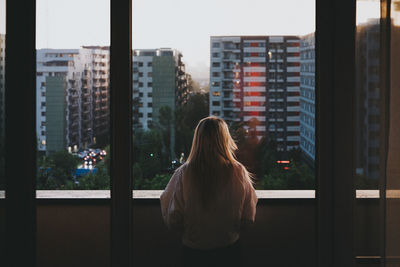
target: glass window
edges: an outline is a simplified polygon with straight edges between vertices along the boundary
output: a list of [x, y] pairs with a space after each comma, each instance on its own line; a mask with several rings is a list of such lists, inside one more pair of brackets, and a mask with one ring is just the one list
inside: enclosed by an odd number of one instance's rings
[[[364, 190], [378, 189], [379, 181], [384, 169], [383, 162], [381, 157], [384, 147], [381, 142], [383, 136], [386, 134], [384, 130], [384, 121], [382, 105], [384, 99], [383, 94], [385, 90], [379, 72], [382, 66], [380, 55], [383, 50], [381, 47], [381, 31], [382, 27], [380, 19], [381, 4], [379, 0], [357, 0], [356, 24], [355, 75], [356, 88], [355, 93], [355, 136], [354, 140], [355, 160], [354, 182], [356, 190], [365, 196], [370, 198], [372, 191], [359, 191]], [[355, 203], [355, 254], [358, 256], [371, 256], [380, 255], [380, 249], [379, 234], [380, 228], [379, 219], [373, 220], [370, 218], [379, 218], [378, 207], [371, 205], [373, 199], [369, 200], [367, 199], [363, 202], [358, 199]], [[364, 244], [375, 244], [369, 247]]]
[[[37, 110], [36, 114], [37, 124], [38, 155], [37, 160], [38, 171], [37, 184], [37, 190], [52, 189], [84, 189], [88, 190], [109, 189], [109, 150], [110, 118], [109, 101], [110, 94], [109, 75], [110, 58], [109, 47], [110, 26], [109, 22], [110, 12], [109, 1], [105, 0], [99, 1], [67, 1], [61, 0], [53, 1], [37, 0], [36, 44], [37, 52]], [[71, 13], [75, 19], [71, 20]]]
[[[233, 5], [228, 1], [223, 5], [207, 0], [199, 2], [191, 1], [184, 5], [178, 1], [133, 0], [133, 62], [153, 62], [147, 71], [152, 73], [152, 117], [133, 118], [134, 145], [133, 158], [134, 189], [163, 189], [176, 168], [185, 162], [190, 150], [194, 129], [200, 119], [210, 115], [220, 116], [226, 121], [238, 145], [237, 158], [254, 174], [257, 189], [314, 189], [315, 135], [315, 100], [313, 96], [315, 89], [314, 81], [315, 49], [315, 1], [261, 1], [251, 0], [244, 5]], [[154, 12], [161, 24], [149, 21], [146, 15]], [[139, 98], [139, 92], [149, 89], [134, 86], [133, 91]], [[151, 107], [138, 107], [134, 104], [133, 110], [145, 111]], [[202, 18], [197, 14], [208, 14], [207, 19]], [[172, 13], [178, 13], [177, 17], [165, 16]], [[300, 126], [307, 130], [300, 132]], [[203, 21], [199, 25], [194, 21]], [[153, 53], [146, 56], [144, 52]], [[186, 42], [190, 39], [197, 42]]]

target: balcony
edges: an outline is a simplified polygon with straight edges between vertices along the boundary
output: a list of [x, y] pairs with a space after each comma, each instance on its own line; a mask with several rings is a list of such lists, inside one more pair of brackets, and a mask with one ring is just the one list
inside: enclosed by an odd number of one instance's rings
[[[110, 254], [109, 250], [110, 224], [110, 191], [38, 191], [37, 222], [37, 266], [109, 266]], [[241, 235], [243, 243], [243, 261], [248, 266], [254, 266], [262, 262], [267, 262], [271, 266], [304, 266], [311, 267], [315, 266], [316, 249], [315, 240], [316, 235], [315, 214], [315, 208], [316, 202], [313, 191], [258, 191], [259, 200], [255, 225]], [[134, 191], [133, 210], [133, 240], [136, 266], [160, 266], [167, 264], [171, 266], [179, 265], [181, 257], [181, 247], [179, 237], [168, 231], [161, 218], [159, 199], [160, 191]], [[369, 217], [377, 216], [379, 199], [373, 197], [356, 200], [361, 204], [361, 208], [358, 212], [363, 215], [373, 210]], [[377, 239], [377, 230], [370, 224], [360, 224], [356, 234], [368, 232]], [[0, 213], [4, 212], [4, 202], [0, 202]], [[365, 248], [368, 244], [358, 244]], [[62, 203], [56, 199], [63, 199]], [[64, 258], [60, 255], [69, 255]]]

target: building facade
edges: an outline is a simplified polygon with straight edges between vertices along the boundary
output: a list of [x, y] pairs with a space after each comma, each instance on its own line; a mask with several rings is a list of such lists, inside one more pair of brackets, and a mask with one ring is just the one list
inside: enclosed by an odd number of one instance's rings
[[104, 143], [108, 142], [109, 124], [109, 52], [108, 47], [84, 47], [80, 49], [42, 49], [37, 51], [37, 122], [38, 150], [50, 153], [64, 149], [75, 151], [89, 147], [98, 143]]
[[165, 48], [159, 49], [145, 49], [135, 50], [133, 58], [133, 80], [134, 124], [135, 128], [141, 128], [147, 131], [152, 123], [159, 123], [159, 114], [160, 108], [167, 106], [174, 112], [176, 107], [186, 102], [187, 98], [187, 76], [185, 72], [185, 66], [182, 60], [182, 54], [177, 50]]
[[248, 131], [253, 131], [259, 139], [263, 137], [276, 141], [279, 151], [288, 151], [299, 146], [300, 136], [299, 112], [300, 78], [300, 39], [296, 36], [211, 36], [210, 53], [211, 58], [210, 67], [210, 114], [224, 118], [229, 123], [239, 123]]
[[300, 148], [305, 159], [312, 165], [315, 160], [315, 37], [313, 33], [301, 37], [300, 43]]
[[357, 25], [356, 40], [356, 93], [357, 97], [356, 102], [356, 173], [366, 178], [378, 179], [384, 163], [381, 159], [380, 154], [383, 147], [381, 144], [382, 129], [384, 129], [381, 113], [382, 89], [380, 75], [380, 23], [379, 19], [375, 20], [370, 20], [362, 25]]
[[187, 88], [187, 76], [185, 72], [185, 66], [182, 60], [182, 55], [178, 50], [167, 48], [162, 48], [158, 49], [142, 49], [134, 50], [133, 63], [133, 125], [135, 129], [140, 129], [147, 130], [153, 126], [161, 126], [160, 118], [164, 115], [164, 119], [169, 117], [170, 141], [170, 150], [171, 158], [175, 158], [174, 151], [175, 138], [174, 119], [174, 114], [177, 106], [183, 105], [187, 100], [188, 95]]

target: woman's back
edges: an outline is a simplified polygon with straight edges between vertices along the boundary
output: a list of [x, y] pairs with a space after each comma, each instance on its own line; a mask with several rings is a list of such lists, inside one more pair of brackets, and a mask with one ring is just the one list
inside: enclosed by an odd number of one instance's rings
[[[178, 168], [162, 196], [161, 201], [163, 209], [164, 218], [169, 226], [177, 228], [183, 227], [183, 243], [192, 248], [207, 249], [226, 246], [235, 242], [239, 237], [239, 233], [241, 225], [254, 220], [257, 199], [253, 191], [252, 185], [242, 176], [245, 175], [244, 167], [238, 164], [233, 167], [232, 177], [220, 177], [227, 181], [219, 191], [210, 207], [203, 207], [201, 193], [196, 188], [186, 164]], [[170, 207], [174, 210], [171, 214]]]
[[[209, 117], [200, 121], [195, 131], [191, 151], [186, 163], [176, 170], [161, 197], [162, 214], [165, 222], [170, 228], [179, 230], [183, 234], [182, 239], [184, 247], [185, 255], [191, 255], [198, 260], [210, 255], [235, 255], [241, 227], [250, 222], [254, 222], [255, 216], [257, 199], [250, 176], [245, 167], [235, 159], [234, 153], [237, 147], [231, 136], [227, 125], [221, 118]], [[190, 267], [197, 260], [190, 261]]]

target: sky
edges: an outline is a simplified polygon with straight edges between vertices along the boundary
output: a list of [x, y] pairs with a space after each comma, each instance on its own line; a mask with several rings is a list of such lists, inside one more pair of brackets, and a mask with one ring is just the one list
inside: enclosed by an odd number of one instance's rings
[[5, 0], [0, 0], [0, 33], [3, 34], [5, 33]]
[[[194, 78], [208, 78], [209, 70], [210, 36], [217, 35], [303, 35], [315, 31], [315, 0], [171, 0], [133, 0], [133, 35], [133, 47], [138, 49], [168, 47], [176, 49], [182, 52], [187, 71], [193, 74]], [[109, 0], [37, 0], [37, 48], [78, 48], [84, 45], [110, 45], [110, 9]], [[358, 0], [358, 22], [364, 21], [368, 17], [379, 16], [379, 0]], [[4, 32], [4, 0], [0, 0], [0, 32]]]

